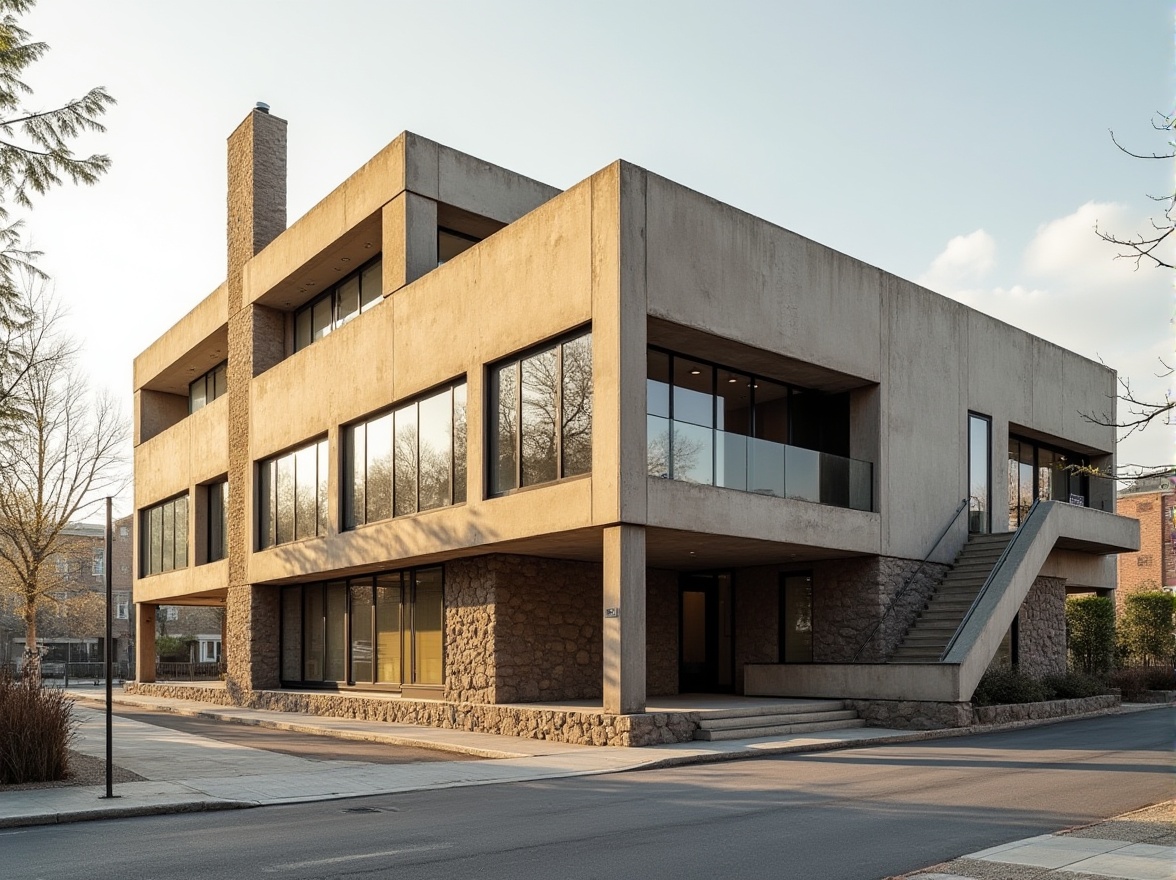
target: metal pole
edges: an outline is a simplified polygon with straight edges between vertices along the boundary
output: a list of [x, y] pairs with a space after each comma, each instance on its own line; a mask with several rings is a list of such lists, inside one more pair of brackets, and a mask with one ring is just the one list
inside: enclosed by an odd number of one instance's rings
[[105, 500], [106, 523], [105, 540], [105, 558], [104, 563], [106, 594], [105, 649], [106, 703], [106, 788], [105, 799], [115, 798], [112, 790], [113, 778], [112, 719], [112, 662], [113, 658], [112, 637], [113, 624], [112, 617], [113, 586], [112, 581], [112, 498], [108, 495]]

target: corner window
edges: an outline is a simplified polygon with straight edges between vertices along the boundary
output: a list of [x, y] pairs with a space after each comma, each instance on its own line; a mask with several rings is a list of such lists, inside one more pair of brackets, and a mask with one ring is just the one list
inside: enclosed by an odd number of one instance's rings
[[313, 300], [295, 311], [295, 321], [294, 348], [296, 352], [322, 338], [379, 302], [382, 296], [382, 265], [380, 257], [376, 257]]
[[345, 529], [381, 520], [464, 502], [466, 498], [466, 384], [461, 382], [346, 428], [344, 432], [343, 495]]
[[521, 487], [541, 484], [591, 472], [592, 389], [592, 352], [590, 331], [500, 364], [490, 369], [488, 435], [489, 461], [489, 493], [499, 495]]
[[140, 576], [147, 576], [188, 567], [188, 496], [185, 494], [141, 511], [140, 516]]
[[319, 441], [260, 462], [258, 466], [258, 544], [260, 549], [326, 533], [327, 516], [328, 442], [325, 438]]
[[193, 413], [220, 397], [227, 391], [227, 361], [224, 361], [197, 379], [189, 384], [189, 414]]

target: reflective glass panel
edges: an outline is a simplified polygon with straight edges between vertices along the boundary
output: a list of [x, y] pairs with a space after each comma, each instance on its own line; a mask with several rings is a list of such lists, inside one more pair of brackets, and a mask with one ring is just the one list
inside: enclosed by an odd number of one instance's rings
[[361, 309], [366, 309], [382, 299], [382, 261], [378, 260], [363, 270], [361, 277]]
[[425, 510], [445, 506], [451, 503], [452, 465], [453, 461], [452, 439], [453, 405], [451, 392], [447, 390], [419, 402], [419, 487], [420, 509]]
[[158, 573], [162, 571], [162, 560], [163, 512], [162, 506], [157, 506], [148, 512], [147, 520], [149, 524], [149, 552], [147, 569], [149, 573]]
[[304, 588], [303, 638], [304, 650], [304, 681], [323, 681], [323, 676], [325, 611], [322, 585], [316, 584]]
[[414, 660], [414, 682], [420, 684], [442, 684], [442, 629], [443, 623], [442, 572], [440, 568], [422, 570], [415, 573], [415, 590], [413, 610]]
[[518, 428], [518, 363], [511, 363], [497, 367], [491, 376], [490, 413], [490, 492], [496, 494], [516, 488]]
[[715, 473], [715, 485], [727, 488], [742, 490], [747, 490], [748, 448], [749, 438], [742, 434], [718, 431], [714, 433], [716, 438]]
[[668, 418], [670, 414], [670, 356], [663, 352], [652, 350], [647, 350], [647, 414]]
[[785, 449], [785, 479], [786, 497], [805, 501], [820, 502], [820, 452], [787, 445]]
[[393, 475], [392, 448], [393, 444], [393, 415], [389, 413], [366, 423], [366, 456], [367, 464], [366, 487], [366, 522], [373, 522], [392, 517]]
[[522, 360], [521, 465], [521, 485], [525, 486], [554, 481], [557, 477], [557, 413], [559, 386], [558, 354], [556, 349], [550, 349]]
[[188, 512], [188, 497], [185, 495], [174, 500], [175, 520], [175, 568], [185, 568], [188, 564], [188, 536], [189, 532], [188, 525], [189, 521]]
[[344, 486], [343, 507], [343, 529], [351, 529], [366, 522], [366, 425], [360, 424], [345, 428], [343, 434], [343, 482]]
[[751, 433], [752, 419], [752, 380], [750, 376], [737, 373], [720, 368], [717, 372], [716, 408], [717, 428], [731, 433], [747, 435]]
[[670, 419], [649, 415], [647, 419], [647, 463], [649, 476], [668, 478], [670, 474]]
[[453, 389], [454, 480], [453, 493], [453, 503], [465, 503], [467, 496], [467, 461], [468, 457], [467, 434], [467, 385], [463, 382]]
[[417, 404], [411, 404], [395, 411], [394, 416], [395, 444], [394, 453], [394, 515], [399, 516], [414, 513], [417, 509], [418, 441]]
[[325, 438], [317, 444], [318, 470], [317, 493], [317, 512], [316, 535], [326, 535], [328, 518], [328, 479], [329, 473], [328, 442]]
[[561, 443], [562, 463], [562, 475], [566, 477], [590, 472], [592, 453], [592, 352], [591, 335], [587, 334], [562, 344], [562, 439]]
[[401, 635], [402, 625], [401, 580], [400, 574], [376, 576], [376, 655], [377, 671], [376, 681], [397, 684], [402, 681], [401, 662]]
[[175, 566], [175, 537], [174, 506], [169, 503], [163, 505], [162, 528], [162, 571], [172, 571]]
[[227, 364], [222, 364], [214, 370], [211, 378], [212, 382], [211, 390], [213, 399], [221, 397], [227, 390]]
[[757, 493], [785, 497], [785, 445], [765, 440], [751, 439], [748, 443], [749, 453], [748, 476], [748, 490]]
[[989, 434], [990, 424], [987, 419], [970, 414], [969, 419], [969, 531], [975, 533], [986, 533], [990, 531], [989, 508], [989, 475], [990, 445]]
[[295, 536], [299, 539], [314, 536], [317, 532], [317, 448], [313, 445], [294, 452], [296, 493], [295, 497]]
[[360, 308], [360, 278], [356, 276], [342, 283], [337, 290], [338, 314], [338, 324], [342, 325], [359, 314]]
[[333, 320], [332, 310], [333, 306], [332, 296], [328, 295], [315, 302], [311, 309], [312, 316], [311, 321], [311, 332], [312, 340], [321, 339], [331, 332]]
[[351, 681], [355, 683], [369, 683], [373, 681], [373, 643], [372, 639], [373, 611], [373, 589], [369, 580], [359, 582], [352, 581], [350, 588]]
[[757, 377], [753, 389], [754, 411], [754, 437], [786, 445], [789, 441], [789, 390], [787, 386]]
[[189, 384], [189, 411], [194, 412], [206, 405], [207, 400], [206, 391], [206, 377], [203, 376]]
[[809, 576], [796, 575], [783, 577], [783, 593], [781, 605], [781, 663], [813, 662], [812, 580]]
[[313, 340], [312, 331], [312, 318], [311, 309], [307, 307], [296, 313], [295, 320], [295, 351], [298, 351], [310, 344]]
[[672, 424], [671, 474], [673, 479], [705, 484], [713, 484], [713, 454], [714, 432], [711, 428], [675, 421]]
[[275, 489], [276, 499], [276, 543], [284, 543], [294, 539], [295, 505], [295, 479], [294, 454], [288, 454], [276, 459]]
[[675, 356], [673, 360], [673, 418], [675, 422], [682, 422], [711, 428], [714, 422], [713, 369], [708, 365]]
[[297, 682], [302, 680], [302, 587], [288, 587], [282, 589], [282, 621], [281, 644], [282, 648], [281, 669], [281, 678], [285, 681]]
[[260, 463], [258, 467], [258, 541], [260, 549], [272, 546], [275, 542], [275, 525], [274, 512], [275, 488], [274, 477], [277, 465], [272, 461]]
[[326, 584], [326, 665], [324, 671], [324, 679], [330, 681], [344, 681], [346, 677], [346, 669], [345, 665], [346, 647], [345, 635], [346, 629], [347, 595], [346, 583], [335, 582]]

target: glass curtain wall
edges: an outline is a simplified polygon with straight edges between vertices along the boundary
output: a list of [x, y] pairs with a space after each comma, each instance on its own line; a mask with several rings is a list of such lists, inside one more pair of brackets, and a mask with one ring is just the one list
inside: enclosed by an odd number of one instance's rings
[[405, 685], [442, 686], [444, 679], [443, 633], [444, 625], [443, 574], [440, 566], [282, 588], [281, 674], [284, 683], [323, 683], [397, 687]]
[[185, 494], [140, 511], [140, 577], [152, 575], [188, 567], [188, 496]]
[[1089, 465], [1089, 459], [1085, 456], [1028, 440], [1010, 436], [1008, 452], [1008, 498], [1009, 530], [1015, 530], [1025, 521], [1034, 500], [1062, 501], [1081, 506], [1089, 506], [1089, 476], [1081, 471]]
[[325, 439], [258, 463], [258, 545], [260, 549], [326, 533], [327, 515], [328, 441]]
[[382, 300], [382, 266], [380, 257], [377, 257], [313, 300], [295, 311], [294, 351], [298, 351], [332, 332]]
[[191, 382], [189, 386], [189, 413], [193, 413], [222, 396], [227, 390], [227, 361], [224, 361], [197, 379]]
[[591, 466], [592, 388], [591, 333], [584, 333], [520, 358], [498, 364], [491, 369], [489, 378], [488, 467], [490, 495], [500, 495], [522, 487], [542, 484], [590, 472]]

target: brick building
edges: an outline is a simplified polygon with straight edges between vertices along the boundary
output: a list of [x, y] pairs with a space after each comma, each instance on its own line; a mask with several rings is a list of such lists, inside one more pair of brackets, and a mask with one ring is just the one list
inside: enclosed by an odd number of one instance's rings
[[1169, 475], [1139, 480], [1118, 493], [1117, 511], [1121, 515], [1138, 520], [1140, 524], [1140, 551], [1124, 554], [1119, 559], [1116, 599], [1120, 609], [1124, 596], [1146, 588], [1176, 590], [1176, 476]]

